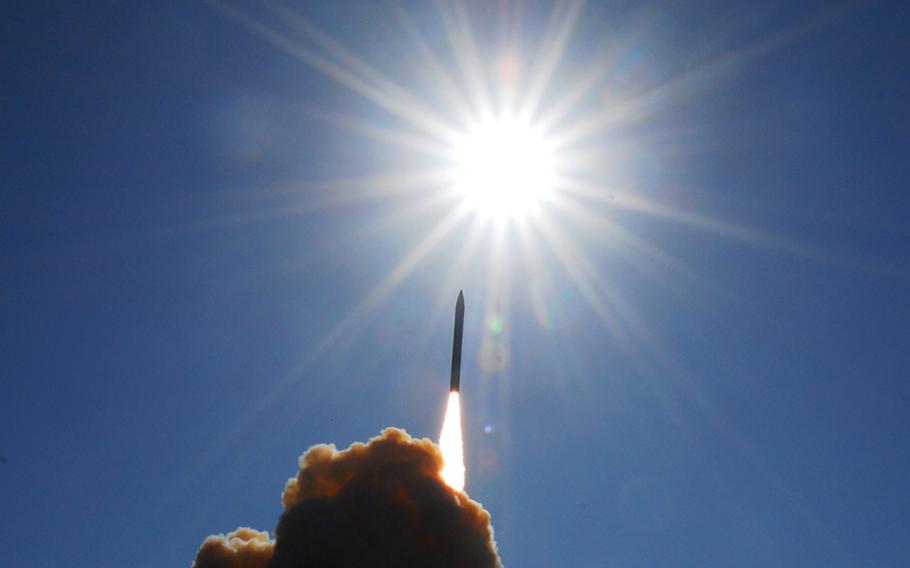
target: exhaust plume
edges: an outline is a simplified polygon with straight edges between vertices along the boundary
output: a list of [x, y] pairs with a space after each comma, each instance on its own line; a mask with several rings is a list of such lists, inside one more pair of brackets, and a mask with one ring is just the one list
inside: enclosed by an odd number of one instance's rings
[[341, 452], [331, 445], [314, 445], [300, 459], [300, 471], [286, 485], [282, 498], [285, 510], [277, 525], [274, 541], [269, 541], [267, 533], [242, 528], [232, 533], [207, 538], [197, 554], [194, 568], [255, 568], [396, 566], [434, 566], [458, 568], [500, 568], [488, 512], [465, 494], [448, 486], [442, 479], [443, 457], [438, 446], [428, 439], [413, 439], [404, 430], [389, 428], [366, 444], [356, 443]]
[[439, 444], [442, 453], [444, 464], [441, 474], [444, 481], [455, 490], [462, 491], [465, 484], [465, 472], [460, 405], [460, 395], [456, 390], [449, 393], [449, 399], [441, 432]]

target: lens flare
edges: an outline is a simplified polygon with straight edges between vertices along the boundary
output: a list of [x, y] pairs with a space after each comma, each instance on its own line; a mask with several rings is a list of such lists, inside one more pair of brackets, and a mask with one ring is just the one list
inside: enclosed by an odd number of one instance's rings
[[464, 489], [465, 481], [465, 472], [459, 392], [450, 392], [447, 408], [440, 436], [439, 445], [443, 454], [444, 464], [441, 474], [444, 481], [452, 488], [460, 491]]

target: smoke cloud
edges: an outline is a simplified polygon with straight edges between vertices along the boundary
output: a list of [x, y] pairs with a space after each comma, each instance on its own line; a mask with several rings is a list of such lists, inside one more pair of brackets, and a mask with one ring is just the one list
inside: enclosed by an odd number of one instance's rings
[[266, 568], [273, 555], [274, 541], [270, 540], [267, 532], [261, 532], [253, 529], [242, 527], [225, 535], [213, 535], [206, 538], [197, 555], [194, 566], [212, 568]]
[[356, 443], [341, 452], [331, 445], [315, 445], [301, 457], [299, 473], [287, 483], [281, 499], [285, 509], [275, 530], [275, 541], [269, 540], [267, 533], [241, 527], [228, 535], [208, 536], [197, 554], [194, 568], [315, 568], [424, 566], [486, 568], [500, 567], [488, 512], [464, 493], [450, 488], [441, 480], [442, 456], [438, 447], [429, 439], [413, 439], [404, 430], [389, 428], [366, 444]]

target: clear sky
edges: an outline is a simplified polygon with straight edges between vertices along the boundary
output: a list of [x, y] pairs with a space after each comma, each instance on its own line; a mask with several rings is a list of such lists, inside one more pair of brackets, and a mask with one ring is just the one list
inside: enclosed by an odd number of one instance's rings
[[[206, 535], [245, 526], [273, 530], [281, 509], [279, 494], [305, 448], [325, 441], [344, 447], [393, 425], [437, 439], [446, 402], [454, 302], [460, 288], [467, 300], [462, 381], [468, 493], [489, 509], [506, 566], [906, 566], [910, 557], [910, 301], [909, 5], [903, 2], [787, 2], [628, 2], [468, 4], [324, 2], [277, 5], [176, 2], [15, 3], [4, 12], [0, 112], [0, 564], [7, 566], [187, 566]], [[452, 183], [451, 134], [469, 132], [480, 114], [501, 117], [522, 108], [554, 146], [555, 177], [531, 212], [496, 217], [473, 206]]]

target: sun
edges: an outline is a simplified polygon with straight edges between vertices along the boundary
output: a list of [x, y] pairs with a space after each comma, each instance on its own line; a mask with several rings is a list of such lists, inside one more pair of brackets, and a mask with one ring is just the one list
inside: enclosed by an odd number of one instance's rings
[[554, 174], [554, 156], [551, 146], [541, 131], [528, 122], [507, 116], [481, 121], [455, 141], [453, 154], [455, 185], [456, 191], [463, 196], [467, 205], [482, 215], [501, 220], [509, 218], [520, 219], [534, 212], [552, 189]]

